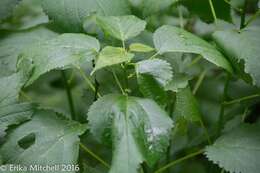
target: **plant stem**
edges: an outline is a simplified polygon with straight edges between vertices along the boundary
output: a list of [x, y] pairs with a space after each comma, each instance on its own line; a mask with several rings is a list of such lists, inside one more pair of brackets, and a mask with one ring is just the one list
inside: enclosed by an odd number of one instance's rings
[[183, 15], [182, 11], [179, 5], [178, 7], [178, 12], [179, 16], [180, 26], [182, 28], [184, 28]]
[[242, 14], [241, 15], [240, 29], [242, 29], [246, 26], [245, 23], [246, 14], [247, 4], [247, 0], [245, 0]]
[[217, 21], [217, 17], [216, 14], [212, 0], [209, 0], [209, 2], [211, 10], [211, 11], [214, 19], [215, 25]]
[[[218, 125], [218, 129], [217, 134], [220, 135], [223, 124], [224, 115], [225, 111], [225, 105], [223, 104], [221, 104], [220, 112], [219, 116]], [[225, 100], [227, 99], [227, 92], [229, 84], [230, 76], [230, 75], [231, 74], [227, 73], [226, 81], [224, 87], [224, 89], [222, 97], [222, 103], [226, 101]]]
[[194, 96], [196, 94], [204, 79], [206, 75], [207, 71], [205, 70], [203, 70], [203, 71], [200, 75], [196, 83], [192, 92]]
[[66, 91], [69, 104], [71, 114], [71, 118], [72, 120], [76, 120], [77, 117], [76, 116], [74, 105], [73, 99], [70, 86], [68, 83], [68, 82], [65, 71], [61, 71], [62, 76], [64, 83], [64, 84]]
[[245, 27], [246, 27], [257, 18], [260, 14], [260, 10], [258, 10], [254, 15], [249, 18], [249, 20], [245, 23]]
[[155, 173], [159, 173], [163, 172], [169, 168], [181, 162], [196, 156], [201, 154], [205, 151], [204, 150], [200, 150], [200, 151], [195, 152], [187, 155], [181, 158], [171, 162], [171, 163], [168, 164], [164, 166], [156, 171], [155, 172]]
[[239, 8], [232, 6], [233, 5], [229, 2], [231, 1], [225, 0], [223, 1], [225, 2], [229, 5], [231, 5], [229, 6], [238, 12], [241, 13], [243, 10]]
[[260, 94], [253, 94], [255, 95], [251, 95], [240, 98], [230, 101], [226, 101], [222, 104], [226, 105], [230, 105], [242, 102], [243, 101], [249, 100], [252, 99], [259, 97], [260, 97]]
[[205, 133], [205, 135], [207, 139], [209, 145], [213, 143], [212, 142], [209, 135], [208, 131], [202, 120], [200, 120], [201, 127], [204, 129]]
[[113, 69], [112, 72], [112, 73], [115, 80], [123, 95], [127, 95], [122, 86], [115, 72], [114, 71]]
[[90, 87], [91, 90], [95, 93], [96, 93], [99, 98], [102, 97], [100, 93], [97, 91], [96, 90], [94, 84], [92, 84], [91, 80], [86, 76], [83, 70], [79, 67], [78, 68], [78, 69], [81, 75], [86, 83], [86, 85]]
[[88, 148], [88, 147], [81, 143], [79, 143], [80, 146], [85, 152], [89, 154], [103, 165], [107, 168], [110, 168], [109, 164], [102, 159]]

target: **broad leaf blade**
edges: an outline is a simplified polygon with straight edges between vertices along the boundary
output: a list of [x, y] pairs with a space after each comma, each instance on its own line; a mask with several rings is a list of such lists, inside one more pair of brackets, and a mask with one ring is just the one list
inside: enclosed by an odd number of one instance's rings
[[232, 68], [230, 64], [224, 56], [213, 46], [205, 41], [194, 35], [182, 29], [175, 27], [165, 25], [165, 26], [160, 27], [154, 34], [154, 43], [157, 50], [160, 54], [161, 54], [169, 52], [176, 52], [193, 53], [202, 55], [205, 59], [214, 64], [225, 69], [230, 72], [233, 72]]
[[169, 143], [168, 143], [171, 127], [172, 129], [172, 121], [160, 107], [151, 100], [125, 96], [121, 95], [108, 95], [103, 97], [93, 104], [90, 109], [88, 114], [88, 118], [90, 125], [90, 129], [94, 136], [100, 141], [106, 141], [111, 135], [113, 144], [113, 159], [111, 168], [109, 172], [114, 173], [122, 172], [129, 173], [137, 173], [140, 162], [146, 161], [150, 165], [154, 164], [160, 157], [162, 153], [164, 153]]
[[32, 74], [26, 84], [27, 86], [31, 84], [43, 74], [55, 69], [62, 69], [71, 67], [76, 66], [80, 66], [81, 63], [86, 62], [93, 60], [98, 51], [99, 51], [100, 47], [98, 40], [93, 37], [87, 35], [81, 34], [63, 34], [55, 38], [34, 45], [34, 46], [27, 49], [23, 51], [20, 55], [18, 66], [20, 70], [27, 70], [22, 67], [24, 62], [28, 60], [32, 62], [32, 65], [34, 69]]
[[57, 34], [43, 27], [37, 27], [32, 29], [9, 34], [5, 35], [1, 35], [0, 46], [0, 77], [11, 75], [12, 73], [16, 72], [16, 64], [19, 53], [24, 49], [41, 41], [47, 40], [52, 38], [56, 36]]
[[[68, 164], [73, 165], [77, 164], [79, 145], [79, 135], [83, 134], [86, 129], [85, 125], [80, 124], [63, 118], [50, 111], [36, 111], [31, 121], [25, 123], [17, 128], [8, 135], [8, 139], [0, 149], [0, 152], [4, 161], [6, 165], [11, 164], [19, 164], [28, 166], [31, 165], [55, 165]], [[30, 135], [34, 135], [36, 139], [32, 143], [28, 148], [22, 148], [19, 142], [25, 137]], [[58, 172], [58, 173], [62, 172], [61, 168]]]
[[260, 138], [259, 134], [260, 128], [259, 124], [252, 125], [244, 124], [236, 128], [231, 130], [231, 131], [224, 134], [212, 145], [206, 148], [206, 154], [209, 159], [210, 160], [222, 167], [226, 170], [230, 172], [239, 173], [258, 173], [260, 168], [259, 162], [260, 150]]
[[107, 46], [101, 51], [96, 62], [96, 65], [93, 71], [92, 70], [92, 74], [96, 71], [103, 68], [114, 65], [119, 64], [125, 62], [131, 61], [131, 60], [134, 56], [134, 54], [129, 53], [125, 51], [125, 49], [119, 47], [115, 47]]
[[238, 64], [242, 59], [244, 62], [244, 71], [249, 74], [252, 78], [255, 85], [260, 86], [260, 71], [259, 73], [260, 66], [259, 62], [260, 56], [260, 38], [259, 40], [260, 30], [258, 29], [244, 29], [246, 30], [238, 31], [232, 30], [222, 31], [218, 31], [213, 34], [214, 39], [217, 43], [231, 59], [234, 59]]
[[106, 17], [104, 16], [98, 16], [97, 18], [97, 22], [99, 26], [103, 28], [103, 30], [109, 34], [110, 35], [120, 40], [125, 41], [138, 35], [145, 29], [146, 23], [146, 22], [134, 16], [117, 16], [119, 17], [113, 16]]
[[189, 87], [187, 87], [183, 89], [176, 93], [176, 100], [175, 107], [173, 115], [175, 120], [176, 120], [176, 123], [178, 123], [178, 121], [182, 121], [184, 120], [188, 122], [197, 122], [201, 120], [201, 114], [199, 110], [198, 104]]
[[32, 115], [33, 111], [33, 107], [32, 105], [27, 103], [23, 103], [19, 104], [18, 102], [18, 98], [20, 90], [23, 84], [20, 77], [20, 76], [19, 72], [18, 74], [14, 74], [8, 77], [0, 78], [0, 140], [5, 134], [5, 130], [9, 127], [7, 126], [18, 124], [29, 119]]
[[180, 74], [175, 74], [171, 81], [165, 86], [165, 89], [170, 91], [177, 92], [181, 91], [181, 89], [183, 89], [187, 87], [189, 83], [189, 80], [191, 80], [191, 77], [185, 74], [179, 73]]
[[130, 11], [126, 1], [124, 0], [72, 0], [74, 1], [68, 0], [60, 0], [56, 1], [50, 0], [42, 0], [43, 8], [50, 19], [52, 19], [56, 25], [68, 32], [79, 32], [83, 31], [83, 23], [87, 17], [93, 14], [104, 15], [108, 16], [111, 15], [124, 15], [129, 13]]

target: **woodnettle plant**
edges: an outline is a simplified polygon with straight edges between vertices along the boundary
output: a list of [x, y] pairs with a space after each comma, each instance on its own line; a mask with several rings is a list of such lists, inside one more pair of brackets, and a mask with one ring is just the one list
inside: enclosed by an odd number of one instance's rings
[[258, 0], [101, 0], [0, 0], [0, 7], [0, 172], [31, 173], [55, 172], [88, 173], [156, 173], [260, 173], [260, 89], [260, 31], [259, 4]]

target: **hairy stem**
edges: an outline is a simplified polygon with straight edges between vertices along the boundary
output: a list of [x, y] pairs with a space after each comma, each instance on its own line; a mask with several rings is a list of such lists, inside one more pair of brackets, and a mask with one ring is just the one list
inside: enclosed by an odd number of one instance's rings
[[206, 75], [207, 71], [205, 70], [203, 70], [203, 71], [200, 75], [196, 83], [192, 92], [194, 96], [196, 94], [204, 79]]
[[109, 164], [103, 160], [97, 155], [93, 152], [86, 146], [83, 144], [81, 143], [79, 144], [82, 149], [83, 150], [94, 158], [98, 161], [104, 166], [107, 168], [110, 168]]
[[211, 10], [214, 20], [215, 24], [217, 22], [217, 18], [216, 14], [212, 0], [209, 0], [209, 2]]
[[159, 173], [163, 172], [169, 168], [179, 163], [181, 163], [181, 162], [196, 156], [201, 154], [205, 151], [204, 150], [200, 150], [200, 151], [195, 152], [187, 155], [179, 159], [175, 160], [164, 166], [156, 171], [155, 172], [155, 173]]
[[245, 0], [242, 15], [241, 13], [241, 17], [240, 21], [241, 19], [240, 24], [240, 29], [242, 29], [246, 26], [245, 23], [246, 14], [247, 4], [247, 0]]
[[[220, 135], [222, 127], [223, 127], [224, 116], [225, 110], [225, 105], [223, 104], [221, 104], [220, 112], [219, 116], [218, 125], [218, 129], [217, 134]], [[222, 103], [226, 101], [225, 100], [227, 99], [227, 92], [229, 84], [230, 79], [230, 75], [231, 74], [227, 73], [226, 81], [224, 87], [224, 89], [222, 97]]]
[[115, 80], [117, 84], [123, 95], [127, 95], [122, 86], [115, 72], [114, 71], [113, 69], [112, 72], [112, 73]]
[[222, 103], [225, 105], [230, 105], [243, 102], [244, 101], [252, 99], [259, 97], [260, 97], [260, 94], [253, 94], [255, 95], [251, 95], [236, 99], [231, 101], [226, 101]]
[[61, 71], [62, 76], [64, 84], [66, 91], [69, 104], [71, 114], [71, 118], [72, 120], [76, 120], [77, 119], [75, 111], [73, 99], [70, 86], [67, 79], [65, 71]]

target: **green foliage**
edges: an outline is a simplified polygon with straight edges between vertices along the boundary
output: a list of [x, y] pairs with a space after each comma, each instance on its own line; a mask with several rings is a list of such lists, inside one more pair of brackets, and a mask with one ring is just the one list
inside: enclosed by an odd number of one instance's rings
[[44, 11], [45, 11], [50, 18], [50, 19], [54, 21], [55, 24], [63, 29], [68, 32], [79, 32], [83, 31], [83, 24], [87, 17], [94, 14], [104, 15], [108, 16], [113, 15], [122, 15], [127, 14], [129, 13], [129, 9], [125, 0], [77, 0], [73, 1], [69, 0], [61, 0], [57, 1], [49, 0], [43, 0], [42, 2]]
[[[33, 165], [41, 165], [45, 164], [49, 165], [62, 164], [75, 164], [77, 163], [79, 144], [79, 136], [86, 130], [86, 126], [73, 121], [67, 120], [51, 111], [39, 110], [35, 112], [32, 120], [28, 122], [23, 124], [15, 130], [11, 132], [8, 139], [5, 143], [0, 150], [3, 159], [8, 161], [4, 164], [14, 164]], [[28, 141], [31, 145], [25, 147], [20, 143], [23, 139], [25, 140], [26, 136]]]
[[[81, 63], [88, 62], [94, 59], [95, 55], [99, 51], [100, 47], [98, 40], [94, 38], [87, 35], [81, 34], [62, 34], [56, 38], [41, 42], [30, 47], [30, 48], [23, 50], [19, 57], [18, 68], [23, 65], [23, 63], [29, 60], [32, 64], [33, 72], [25, 85], [30, 85], [43, 74], [55, 69], [65, 69], [71, 67], [79, 67]], [[23, 70], [22, 68], [19, 69]]]
[[260, 74], [259, 70], [260, 68], [260, 64], [258, 63], [260, 56], [260, 41], [258, 38], [260, 34], [260, 32], [259, 28], [253, 28], [251, 29], [247, 29], [240, 31], [231, 30], [223, 31], [218, 31], [213, 34], [213, 36], [216, 41], [220, 47], [224, 50], [228, 57], [230, 57], [238, 68], [238, 71], [243, 72], [243, 70], [239, 65], [240, 62], [244, 63], [244, 72], [248, 74], [252, 77], [253, 81], [253, 84], [260, 86]]
[[97, 17], [97, 22], [99, 26], [103, 28], [103, 30], [113, 37], [123, 41], [125, 41], [140, 34], [145, 28], [146, 24], [146, 22], [141, 20], [134, 16], [125, 16], [117, 17], [111, 16], [113, 17]]
[[222, 167], [228, 171], [237, 173], [240, 172], [256, 173], [259, 171], [259, 167], [258, 160], [260, 155], [259, 152], [259, 146], [260, 140], [258, 132], [259, 132], [260, 128], [259, 124], [253, 125], [244, 124], [230, 131], [225, 133], [219, 138], [216, 141], [213, 145], [206, 148], [206, 153], [207, 157], [215, 163]]
[[[238, 173], [257, 173], [259, 169], [259, 146], [260, 65], [259, 61], [260, 33], [259, 0], [179, 0], [21, 0], [0, 0], [0, 172], [33, 173], [40, 172], [101, 173], [207, 173], [231, 172]], [[25, 166], [28, 170], [11, 170], [12, 166]], [[43, 169], [56, 164], [56, 171]], [[40, 170], [30, 169], [32, 165], [40, 166]]]
[[[105, 142], [108, 136], [112, 136], [112, 142], [114, 147], [112, 165], [109, 172], [112, 173], [124, 172], [129, 173], [137, 172], [139, 164], [145, 161], [150, 165], [153, 165], [161, 156], [166, 150], [168, 143], [171, 127], [172, 129], [172, 121], [162, 109], [151, 100], [134, 97], [130, 97], [121, 95], [108, 95], [103, 97], [93, 104], [89, 110], [88, 117], [92, 134], [99, 140]], [[124, 162], [120, 161], [124, 160]]]
[[115, 47], [107, 46], [101, 51], [97, 59], [95, 68], [94, 69], [92, 73], [93, 73], [97, 70], [101, 69], [105, 67], [114, 65], [119, 64], [125, 62], [129, 62], [134, 56], [134, 54], [129, 53], [124, 50], [124, 49], [119, 47]]
[[154, 35], [154, 43], [157, 50], [160, 54], [166, 53], [169, 52], [178, 52], [193, 53], [202, 55], [205, 59], [225, 69], [230, 72], [232, 72], [232, 68], [230, 64], [222, 54], [213, 46], [205, 41], [194, 35], [182, 29], [170, 26], [162, 26], [161, 28], [157, 29]]

